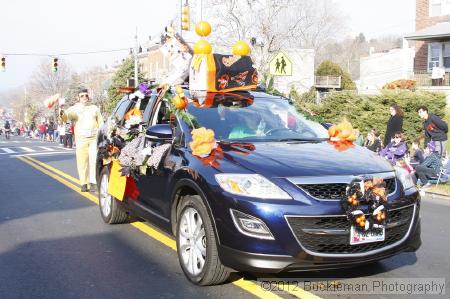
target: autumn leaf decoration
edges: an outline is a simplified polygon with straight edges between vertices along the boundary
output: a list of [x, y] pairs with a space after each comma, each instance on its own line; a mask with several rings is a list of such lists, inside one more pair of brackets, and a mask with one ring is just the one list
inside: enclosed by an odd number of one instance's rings
[[214, 137], [214, 131], [210, 129], [206, 129], [205, 126], [197, 129], [192, 130], [192, 137], [193, 141], [189, 143], [191, 150], [192, 148], [193, 155], [204, 157], [208, 156], [211, 152], [216, 146], [216, 141]]
[[[381, 229], [386, 226], [388, 214], [386, 184], [382, 178], [374, 178], [363, 181], [364, 182], [356, 180], [350, 183], [346, 190], [346, 198], [341, 199], [341, 206], [347, 215], [347, 218], [352, 226], [359, 231], [366, 231], [370, 229]], [[367, 205], [368, 212], [366, 216], [361, 207], [361, 204]]]

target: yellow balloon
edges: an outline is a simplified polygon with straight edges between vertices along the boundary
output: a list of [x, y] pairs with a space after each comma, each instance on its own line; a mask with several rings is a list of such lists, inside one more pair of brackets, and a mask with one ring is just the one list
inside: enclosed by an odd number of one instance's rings
[[211, 26], [208, 22], [204, 21], [200, 21], [196, 26], [195, 29], [196, 33], [200, 36], [206, 37], [207, 36], [211, 33]]
[[200, 40], [195, 44], [193, 49], [195, 54], [211, 54], [212, 52], [212, 48], [210, 44], [205, 40]]
[[232, 54], [235, 55], [241, 56], [245, 56], [250, 54], [251, 50], [250, 46], [244, 41], [237, 41], [232, 47]]

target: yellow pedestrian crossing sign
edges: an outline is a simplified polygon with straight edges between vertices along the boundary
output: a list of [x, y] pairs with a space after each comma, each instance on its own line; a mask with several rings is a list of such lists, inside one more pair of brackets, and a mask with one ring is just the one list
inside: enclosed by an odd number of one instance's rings
[[284, 54], [281, 50], [278, 54], [273, 57], [269, 64], [270, 69], [270, 73], [271, 75], [282, 76], [292, 76], [292, 63], [285, 53]]

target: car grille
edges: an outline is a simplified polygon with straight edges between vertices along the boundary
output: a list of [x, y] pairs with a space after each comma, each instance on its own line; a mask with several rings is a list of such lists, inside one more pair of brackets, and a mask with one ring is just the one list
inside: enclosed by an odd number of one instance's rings
[[286, 218], [292, 231], [297, 239], [304, 248], [315, 253], [330, 254], [342, 254], [363, 253], [382, 248], [400, 241], [406, 234], [413, 219], [414, 206], [410, 206], [389, 211], [389, 217], [385, 233], [385, 241], [354, 245], [350, 245], [350, 231], [349, 222], [345, 216], [333, 216], [329, 217], [325, 216], [309, 217], [287, 216]]
[[[298, 184], [297, 186], [304, 190], [312, 196], [318, 199], [327, 200], [340, 200], [346, 196], [346, 188], [349, 184], [341, 183], [329, 183], [325, 184]], [[389, 178], [385, 179], [386, 185], [386, 189], [388, 190], [388, 194], [394, 193], [396, 186], [396, 178]]]

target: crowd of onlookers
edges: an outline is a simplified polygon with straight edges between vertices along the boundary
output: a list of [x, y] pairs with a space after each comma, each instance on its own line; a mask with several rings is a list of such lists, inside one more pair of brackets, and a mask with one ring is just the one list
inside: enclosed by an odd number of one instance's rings
[[17, 135], [49, 142], [56, 142], [65, 147], [71, 148], [75, 146], [74, 137], [74, 128], [73, 124], [69, 123], [65, 124], [57, 124], [51, 121], [46, 123], [45, 121], [37, 124], [33, 122], [27, 126], [23, 125], [19, 125], [13, 128], [13, 132]]
[[[442, 168], [448, 165], [443, 165], [447, 160], [446, 155], [447, 137], [448, 127], [447, 123], [437, 116], [428, 112], [428, 108], [424, 106], [419, 107], [417, 111], [419, 115], [423, 120], [424, 133], [422, 137], [407, 141], [403, 132], [403, 110], [396, 104], [390, 105], [390, 118], [387, 124], [386, 132], [383, 140], [379, 132], [374, 128], [369, 131], [365, 140], [360, 134], [359, 138], [354, 142], [365, 147], [385, 158], [394, 166], [398, 166], [406, 169], [412, 176], [415, 181], [424, 188], [431, 186], [429, 180], [437, 177]], [[423, 144], [423, 148], [419, 145]]]

